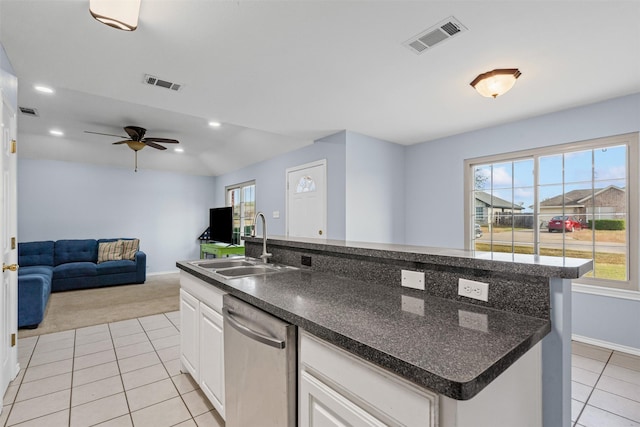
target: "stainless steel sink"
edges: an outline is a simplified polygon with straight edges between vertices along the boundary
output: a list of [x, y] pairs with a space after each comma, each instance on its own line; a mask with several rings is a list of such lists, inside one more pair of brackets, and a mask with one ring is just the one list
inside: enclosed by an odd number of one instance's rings
[[223, 269], [215, 270], [215, 273], [219, 274], [225, 277], [235, 277], [255, 275], [273, 273], [281, 270], [274, 267], [266, 265], [252, 265], [254, 266], [240, 267], [235, 267]]
[[196, 262], [191, 263], [198, 266], [202, 268], [213, 269], [220, 269], [232, 267], [249, 266], [255, 265], [254, 264], [243, 259], [233, 260], [221, 260], [214, 261]]
[[282, 272], [292, 270], [296, 270], [297, 268], [279, 264], [266, 264], [259, 260], [251, 258], [238, 258], [236, 259], [218, 259], [198, 261], [192, 261], [190, 264], [197, 267], [202, 268], [211, 273], [227, 278], [232, 278], [252, 276]]

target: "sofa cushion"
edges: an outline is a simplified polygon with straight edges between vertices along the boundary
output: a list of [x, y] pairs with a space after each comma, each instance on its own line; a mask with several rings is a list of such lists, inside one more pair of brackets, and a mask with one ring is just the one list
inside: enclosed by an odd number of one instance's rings
[[136, 252], [139, 250], [139, 239], [124, 239], [119, 241], [123, 244], [123, 250], [122, 259], [133, 260], [135, 259]]
[[123, 248], [122, 241], [117, 241], [113, 242], [98, 242], [98, 256], [97, 263], [99, 264], [108, 261], [120, 260], [123, 259]]
[[108, 261], [101, 263], [97, 265], [97, 275], [103, 275], [136, 272], [136, 262], [129, 260], [118, 260], [116, 261]]
[[51, 279], [53, 272], [53, 267], [49, 266], [41, 265], [37, 265], [35, 266], [27, 266], [25, 267], [21, 266], [18, 270], [18, 277], [23, 276], [31, 274], [38, 274], [47, 276]]
[[38, 241], [36, 242], [27, 242], [18, 244], [18, 264], [22, 267], [43, 265], [50, 266], [54, 266], [54, 241]]
[[97, 263], [97, 258], [98, 242], [93, 239], [88, 239], [82, 240], [78, 239], [76, 240], [59, 240], [55, 242], [55, 251], [54, 261], [56, 266], [67, 263], [86, 262], [93, 263]]
[[61, 279], [76, 277], [91, 277], [97, 275], [97, 265], [92, 262], [71, 262], [62, 264], [55, 267], [53, 271], [53, 276], [54, 280]]

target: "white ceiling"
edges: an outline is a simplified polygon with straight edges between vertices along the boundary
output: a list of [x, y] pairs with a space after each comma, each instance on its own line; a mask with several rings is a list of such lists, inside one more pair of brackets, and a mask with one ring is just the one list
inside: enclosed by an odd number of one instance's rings
[[[147, 148], [139, 154], [140, 167], [210, 175], [222, 174], [312, 143], [315, 139], [346, 129], [401, 144], [412, 144], [637, 92], [640, 92], [640, 1], [355, 1], [272, 1], [142, 0], [138, 30], [130, 33], [116, 30], [95, 21], [88, 12], [88, 0], [0, 0], [0, 37], [19, 79], [19, 106], [38, 108], [41, 117], [19, 116], [20, 152], [22, 156], [98, 163], [132, 168], [134, 154], [125, 146], [111, 146], [115, 138], [84, 134], [84, 130], [120, 134], [126, 124], [148, 128], [148, 136], [180, 139], [184, 154]], [[469, 30], [418, 56], [403, 46], [402, 42], [452, 15]], [[520, 68], [522, 75], [511, 92], [495, 100], [480, 97], [468, 84], [478, 74], [496, 68]], [[145, 73], [185, 85], [179, 93], [142, 84]], [[36, 82], [56, 88], [54, 95], [43, 95], [32, 90]], [[55, 127], [66, 132], [63, 138], [50, 136], [48, 130]], [[206, 125], [211, 119], [224, 122], [217, 130]]]

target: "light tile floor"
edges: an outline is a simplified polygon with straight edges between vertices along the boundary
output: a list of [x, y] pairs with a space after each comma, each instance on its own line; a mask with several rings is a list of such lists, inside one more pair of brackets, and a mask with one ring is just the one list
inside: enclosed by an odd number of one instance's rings
[[189, 375], [180, 373], [179, 350], [179, 311], [22, 339], [18, 349], [21, 372], [10, 385], [4, 397], [0, 426], [79, 427], [98, 425], [106, 427], [137, 426], [221, 427], [225, 424]]
[[583, 427], [640, 427], [640, 357], [573, 341], [572, 346], [572, 419], [574, 426]]
[[[9, 387], [4, 397], [0, 426], [72, 427], [97, 425], [107, 427], [138, 426], [223, 427], [224, 423], [189, 375], [180, 373], [179, 350], [179, 311], [28, 338], [19, 340], [19, 360], [22, 370]], [[572, 420], [575, 427], [640, 427], [640, 357], [575, 342], [572, 349]]]

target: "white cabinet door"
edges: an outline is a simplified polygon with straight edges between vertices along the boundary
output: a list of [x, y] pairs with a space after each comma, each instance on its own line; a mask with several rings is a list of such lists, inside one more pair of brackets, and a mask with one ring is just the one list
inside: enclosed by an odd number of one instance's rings
[[388, 425], [364, 410], [307, 372], [302, 372], [300, 380], [300, 427], [387, 427]]
[[218, 313], [201, 302], [200, 308], [200, 385], [202, 390], [219, 413], [224, 419], [224, 354], [223, 317]]
[[180, 358], [183, 368], [187, 370], [196, 381], [199, 381], [198, 373], [199, 365], [199, 324], [200, 320], [199, 309], [200, 301], [190, 294], [181, 289], [180, 292], [180, 319], [181, 323], [180, 340]]
[[357, 357], [304, 331], [300, 330], [299, 337], [299, 425], [303, 427], [336, 426], [434, 427], [438, 425], [438, 396]]

